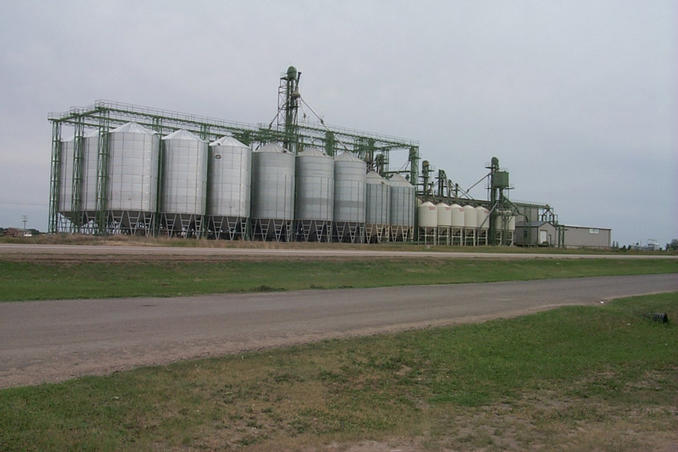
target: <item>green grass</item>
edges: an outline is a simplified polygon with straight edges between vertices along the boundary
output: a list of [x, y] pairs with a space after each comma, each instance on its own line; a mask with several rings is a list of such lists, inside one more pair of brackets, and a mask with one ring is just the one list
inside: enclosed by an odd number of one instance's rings
[[562, 260], [512, 260], [508, 261], [478, 260], [365, 260], [358, 261], [333, 261], [329, 260], [309, 261], [249, 261], [110, 263], [95, 262], [81, 263], [62, 263], [0, 262], [0, 301], [145, 296], [172, 296], [210, 293], [357, 287], [370, 287], [419, 284], [437, 284], [613, 275], [664, 273], [678, 272], [678, 260], [606, 260], [602, 259]]
[[672, 320], [678, 319], [678, 293], [629, 298], [594, 307], [568, 307], [513, 319], [319, 343], [207, 360], [191, 361], [118, 373], [105, 377], [88, 377], [57, 384], [0, 390], [0, 450], [93, 449], [202, 449], [252, 447], [262, 450], [307, 448], [314, 449], [333, 442], [344, 444], [364, 440], [432, 449], [527, 449], [539, 447], [590, 450], [635, 450], [667, 448], [678, 440], [676, 397], [678, 393], [678, 328], [675, 323], [659, 324], [644, 317], [649, 312], [666, 311]]

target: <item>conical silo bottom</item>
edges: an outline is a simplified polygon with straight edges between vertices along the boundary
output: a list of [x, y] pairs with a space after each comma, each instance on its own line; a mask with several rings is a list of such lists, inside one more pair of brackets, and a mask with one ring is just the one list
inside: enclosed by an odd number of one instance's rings
[[384, 224], [365, 224], [365, 243], [375, 243], [388, 242], [390, 237], [389, 226]]
[[210, 238], [233, 240], [240, 239], [244, 240], [249, 238], [249, 233], [248, 229], [249, 219], [245, 217], [223, 216], [209, 216], [207, 220], [207, 230]]
[[334, 222], [334, 238], [336, 242], [355, 243], [364, 243], [365, 224], [356, 222]]
[[414, 229], [412, 226], [390, 225], [390, 231], [391, 241], [398, 242], [406, 242], [410, 240], [413, 240], [414, 236]]
[[330, 242], [332, 237], [332, 222], [323, 220], [296, 220], [295, 225], [296, 241], [314, 242]]
[[284, 241], [286, 242], [293, 241], [294, 235], [293, 220], [271, 219], [265, 219], [255, 218], [251, 220], [252, 224], [252, 235], [255, 240], [270, 241]]
[[169, 237], [181, 237], [185, 238], [194, 237], [196, 238], [201, 236], [203, 230], [204, 216], [202, 215], [174, 213], [162, 213], [160, 220], [160, 229], [161, 233], [165, 233]]
[[105, 229], [108, 234], [140, 235], [150, 236], [152, 232], [152, 228], [155, 223], [156, 216], [154, 212], [133, 210], [110, 210], [105, 213]]

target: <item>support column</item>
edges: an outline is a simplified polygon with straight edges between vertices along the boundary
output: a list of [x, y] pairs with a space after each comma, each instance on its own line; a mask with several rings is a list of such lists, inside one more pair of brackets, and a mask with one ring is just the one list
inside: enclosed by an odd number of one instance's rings
[[49, 211], [48, 218], [48, 233], [54, 233], [58, 232], [58, 206], [60, 185], [61, 135], [61, 122], [52, 119], [52, 145], [51, 154], [50, 177]]

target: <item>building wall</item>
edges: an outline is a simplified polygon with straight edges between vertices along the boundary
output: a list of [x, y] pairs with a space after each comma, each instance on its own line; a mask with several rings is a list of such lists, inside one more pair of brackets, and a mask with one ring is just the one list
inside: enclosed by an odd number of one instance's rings
[[514, 242], [516, 245], [527, 246], [533, 246], [542, 245], [543, 239], [551, 246], [557, 246], [557, 236], [555, 227], [549, 223], [545, 223], [540, 225], [530, 225], [526, 224], [522, 225], [516, 225], [516, 230], [514, 234]]
[[565, 246], [574, 248], [579, 247], [605, 248], [609, 248], [611, 244], [611, 229], [601, 228], [593, 228], [574, 226], [564, 226], [565, 230], [564, 235], [564, 240]]

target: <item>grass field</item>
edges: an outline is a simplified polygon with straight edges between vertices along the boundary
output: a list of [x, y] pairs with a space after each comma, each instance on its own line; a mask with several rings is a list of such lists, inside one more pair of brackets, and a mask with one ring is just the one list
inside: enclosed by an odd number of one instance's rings
[[678, 320], [678, 293], [629, 298], [594, 307], [569, 307], [507, 320], [320, 343], [209, 360], [192, 361], [34, 387], [0, 390], [0, 450], [92, 449], [113, 450], [248, 448], [261, 450], [315, 448], [331, 445], [362, 445], [367, 450], [405, 447], [421, 449], [484, 449], [667, 450], [678, 442], [678, 328], [675, 323], [659, 324], [646, 318], [647, 313], [661, 311]]
[[436, 284], [616, 275], [667, 273], [678, 273], [678, 260], [606, 260], [602, 259], [562, 260], [440, 260], [363, 260], [357, 261], [335, 261], [329, 260], [307, 261], [283, 260], [267, 261], [161, 262], [144, 263], [114, 262], [63, 263], [7, 262], [0, 261], [0, 301], [143, 296], [173, 296], [209, 293], [382, 286], [421, 284]]

